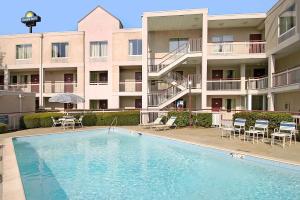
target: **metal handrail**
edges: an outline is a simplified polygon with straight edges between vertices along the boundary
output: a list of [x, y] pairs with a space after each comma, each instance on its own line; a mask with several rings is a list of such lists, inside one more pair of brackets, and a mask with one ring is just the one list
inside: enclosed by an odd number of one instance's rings
[[[117, 119], [119, 118], [115, 117], [114, 118], [108, 130], [108, 133], [110, 133], [111, 128], [118, 126], [117, 125], [117, 121], [118, 123]], [[115, 122], [115, 126], [113, 126], [114, 124]]]

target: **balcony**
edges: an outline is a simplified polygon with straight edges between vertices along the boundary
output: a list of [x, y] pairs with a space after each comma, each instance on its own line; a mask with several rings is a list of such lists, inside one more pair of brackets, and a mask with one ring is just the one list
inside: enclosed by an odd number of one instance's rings
[[249, 90], [260, 90], [267, 89], [268, 87], [268, 77], [262, 77], [260, 78], [251, 78], [246, 81], [246, 89]]
[[273, 74], [273, 88], [283, 87], [286, 86], [290, 86], [298, 84], [300, 84], [300, 66], [292, 69], [289, 69], [285, 71], [275, 74]]
[[234, 91], [241, 90], [241, 80], [239, 79], [235, 80], [231, 80], [221, 79], [219, 80], [208, 80], [207, 83], [207, 90], [210, 91]]
[[46, 93], [77, 93], [78, 91], [78, 89], [77, 82], [66, 83], [62, 81], [56, 81], [54, 82], [45, 82], [44, 85], [43, 92]]
[[250, 55], [261, 54], [265, 53], [265, 50], [266, 42], [229, 42], [227, 43], [208, 43], [208, 54], [211, 55], [234, 56], [232, 55]]
[[142, 82], [132, 81], [123, 81], [125, 82], [120, 82], [119, 85], [119, 92], [142, 92]]
[[17, 84], [12, 84], [8, 85], [8, 91], [21, 92], [38, 93], [39, 93], [39, 83], [34, 83], [36, 84], [30, 83], [25, 83], [23, 84], [19, 83]]

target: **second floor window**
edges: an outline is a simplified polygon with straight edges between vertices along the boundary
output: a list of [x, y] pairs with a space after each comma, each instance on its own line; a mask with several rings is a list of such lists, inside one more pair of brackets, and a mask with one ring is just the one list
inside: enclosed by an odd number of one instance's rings
[[142, 55], [142, 40], [129, 40], [129, 55]]
[[107, 55], [107, 43], [108, 45], [107, 41], [96, 41], [94, 42], [90, 42], [90, 57], [95, 57], [93, 58], [102, 57], [106, 57]]
[[294, 3], [292, 6], [291, 6], [279, 16], [279, 34], [282, 35], [290, 30], [296, 26], [296, 7]]
[[188, 38], [171, 38], [169, 41], [169, 52], [172, 52], [180, 48], [184, 48], [184, 47], [188, 42]]
[[21, 45], [16, 45], [16, 59], [31, 59], [32, 57], [32, 45], [30, 44], [23, 44]]
[[68, 50], [69, 44], [67, 43], [52, 43], [52, 58], [61, 58], [68, 57]]
[[90, 84], [107, 84], [108, 82], [108, 72], [106, 71], [90, 71]]

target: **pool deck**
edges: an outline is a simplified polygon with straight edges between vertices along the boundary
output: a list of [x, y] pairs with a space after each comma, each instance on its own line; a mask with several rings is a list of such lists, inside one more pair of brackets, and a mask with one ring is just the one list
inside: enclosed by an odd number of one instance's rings
[[[138, 126], [129, 126], [125, 127], [122, 127], [130, 130], [143, 133], [182, 141], [198, 145], [207, 146], [215, 148], [239, 153], [288, 163], [293, 164], [300, 165], [300, 158], [299, 154], [300, 150], [300, 143], [294, 144], [283, 149], [282, 147], [278, 145], [273, 146], [261, 142], [253, 144], [250, 142], [245, 142], [237, 138], [233, 139], [221, 138], [221, 134], [219, 128], [211, 128], [207, 129], [203, 128], [186, 128], [174, 129], [163, 131], [156, 131], [149, 129], [145, 129]], [[23, 200], [25, 197], [14, 150], [11, 138], [16, 137], [39, 135], [44, 135], [54, 133], [63, 133], [62, 128], [56, 127], [58, 128], [44, 128], [24, 130], [0, 135], [0, 144], [4, 144], [2, 167], [3, 180], [2, 185], [3, 187], [2, 200]], [[94, 129], [104, 127], [87, 127], [74, 130], [76, 131]]]

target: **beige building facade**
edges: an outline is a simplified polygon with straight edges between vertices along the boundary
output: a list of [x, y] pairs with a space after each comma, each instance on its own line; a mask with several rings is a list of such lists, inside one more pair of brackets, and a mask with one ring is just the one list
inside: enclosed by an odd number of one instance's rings
[[[296, 100], [300, 95], [300, 0], [280, 0], [266, 13], [219, 15], [209, 15], [208, 9], [199, 9], [156, 12], [144, 12], [142, 19], [142, 27], [133, 29], [124, 28], [121, 21], [101, 7], [97, 7], [89, 13], [78, 22], [78, 30], [73, 32], [49, 33], [40, 33], [17, 35], [0, 36], [1, 67], [0, 74], [0, 90], [31, 92], [36, 93], [36, 107], [41, 107], [47, 109], [58, 109], [69, 108], [102, 110], [107, 109], [137, 109], [160, 110], [172, 108], [190, 108], [194, 110], [208, 110], [212, 111], [227, 110], [259, 110], [300, 112], [300, 103]], [[49, 103], [47, 99], [59, 93], [74, 93], [85, 98], [85, 103], [76, 105], [66, 105]]]

